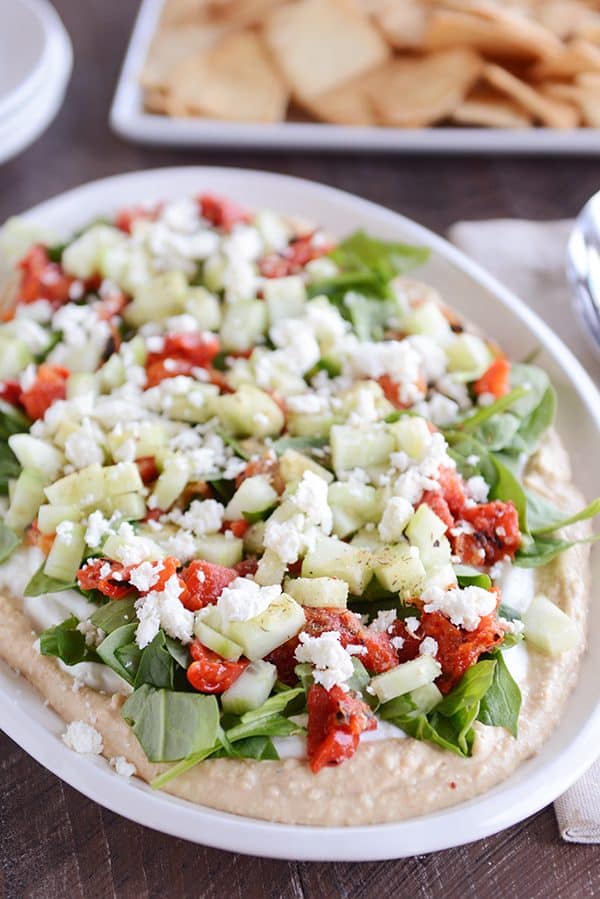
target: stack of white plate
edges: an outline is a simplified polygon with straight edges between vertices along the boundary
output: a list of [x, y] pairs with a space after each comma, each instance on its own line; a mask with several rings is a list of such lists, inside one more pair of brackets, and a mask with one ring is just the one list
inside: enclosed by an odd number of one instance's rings
[[72, 67], [72, 46], [67, 33], [58, 15], [47, 0], [0, 0], [0, 163], [12, 158], [39, 137], [56, 115], [62, 103]]

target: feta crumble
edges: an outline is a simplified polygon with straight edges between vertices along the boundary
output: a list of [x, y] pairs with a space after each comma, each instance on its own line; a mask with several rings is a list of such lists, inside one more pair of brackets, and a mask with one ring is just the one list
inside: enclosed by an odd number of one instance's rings
[[62, 735], [62, 742], [70, 749], [81, 754], [98, 755], [102, 753], [103, 749], [103, 741], [102, 736], [97, 729], [85, 722], [80, 720], [76, 720], [68, 724], [66, 731]]
[[238, 577], [231, 582], [222, 592], [217, 602], [217, 609], [225, 621], [247, 621], [258, 616], [267, 609], [272, 602], [280, 596], [282, 591], [280, 585], [275, 585], [262, 587], [248, 578]]
[[316, 637], [311, 636], [303, 631], [299, 635], [300, 642], [295, 651], [295, 659], [301, 663], [309, 663], [314, 666], [313, 674], [315, 682], [330, 690], [333, 686], [338, 685], [344, 690], [348, 691], [347, 680], [352, 677], [354, 670], [350, 648], [344, 649], [340, 642], [340, 633], [336, 631], [327, 631]]
[[424, 603], [424, 611], [429, 613], [438, 611], [448, 617], [453, 624], [468, 631], [473, 631], [478, 627], [481, 617], [491, 614], [496, 608], [497, 597], [495, 593], [476, 586], [470, 586], [463, 589], [458, 587], [446, 590], [436, 586], [430, 586], [423, 593], [421, 597]]

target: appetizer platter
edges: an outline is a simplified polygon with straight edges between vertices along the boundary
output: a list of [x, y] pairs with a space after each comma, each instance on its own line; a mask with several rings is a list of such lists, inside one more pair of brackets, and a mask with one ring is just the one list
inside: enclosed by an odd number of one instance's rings
[[517, 0], [507, 3], [490, 0], [407, 0], [401, 4], [380, 0], [145, 0], [140, 10], [110, 116], [114, 128], [126, 137], [160, 143], [354, 148], [456, 150], [550, 150], [591, 151], [598, 147], [600, 55], [600, 8], [595, 0]]
[[[374, 858], [422, 852], [475, 838], [527, 815], [562, 790], [592, 761], [598, 696], [583, 674], [591, 574], [592, 521], [600, 506], [572, 484], [571, 461], [581, 466], [597, 444], [598, 400], [576, 362], [529, 312], [439, 239], [396, 215], [318, 185], [257, 173], [185, 168], [125, 176], [82, 188], [6, 224], [0, 235], [2, 266], [0, 361], [3, 514], [0, 549], [2, 726], [35, 756], [87, 794], [151, 826], [223, 847], [289, 858], [289, 835], [299, 841], [291, 854], [303, 858]], [[546, 349], [541, 361], [526, 357], [536, 341]], [[580, 440], [574, 446], [568, 416], [576, 415]], [[555, 424], [557, 393], [570, 400]], [[585, 491], [598, 491], [591, 473]]]

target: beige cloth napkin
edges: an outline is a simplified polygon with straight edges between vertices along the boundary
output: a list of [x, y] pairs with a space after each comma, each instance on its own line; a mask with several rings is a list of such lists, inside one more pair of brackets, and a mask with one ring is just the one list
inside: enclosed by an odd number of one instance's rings
[[[566, 221], [539, 222], [505, 219], [492, 221], [456, 223], [449, 231], [449, 237], [457, 246], [477, 261], [526, 302], [555, 330], [587, 369], [596, 383], [600, 383], [600, 357], [589, 344], [574, 308], [565, 275], [566, 245], [572, 222]], [[570, 842], [591, 844], [600, 843], [600, 759], [580, 780], [555, 802], [554, 806], [560, 832], [563, 839]]]

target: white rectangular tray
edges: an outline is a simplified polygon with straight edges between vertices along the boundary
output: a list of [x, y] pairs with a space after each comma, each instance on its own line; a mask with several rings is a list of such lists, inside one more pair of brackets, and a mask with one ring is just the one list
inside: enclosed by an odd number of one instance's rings
[[600, 155], [600, 129], [557, 130], [547, 128], [515, 129], [467, 128], [443, 127], [411, 130], [407, 129], [341, 126], [315, 123], [248, 124], [189, 118], [172, 118], [148, 113], [144, 110], [142, 92], [137, 80], [159, 19], [164, 0], [142, 0], [115, 94], [110, 115], [111, 126], [119, 135], [137, 142], [176, 146], [279, 149], [294, 148], [305, 150], [353, 151], [368, 150], [389, 152], [474, 153], [581, 154]]

